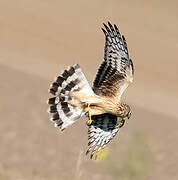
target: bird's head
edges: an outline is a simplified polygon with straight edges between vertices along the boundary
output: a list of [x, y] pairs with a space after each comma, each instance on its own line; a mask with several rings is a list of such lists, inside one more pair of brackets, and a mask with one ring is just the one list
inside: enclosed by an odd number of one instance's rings
[[124, 103], [121, 105], [121, 110], [119, 114], [118, 113], [118, 117], [121, 117], [125, 119], [125, 118], [130, 119], [131, 115], [131, 111], [130, 106]]

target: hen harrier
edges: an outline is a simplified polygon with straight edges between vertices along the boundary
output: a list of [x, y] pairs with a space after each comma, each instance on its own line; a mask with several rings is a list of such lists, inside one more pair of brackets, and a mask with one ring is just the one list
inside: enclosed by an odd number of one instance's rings
[[62, 131], [77, 120], [84, 115], [87, 115], [89, 119], [87, 122], [88, 128], [88, 149], [86, 153], [87, 155], [91, 151], [90, 157], [92, 158], [94, 154], [104, 148], [111, 139], [115, 136], [118, 131], [124, 124], [126, 119], [129, 119], [131, 115], [130, 107], [121, 100], [122, 94], [133, 80], [133, 76], [134, 70], [132, 61], [129, 57], [126, 41], [124, 37], [120, 33], [116, 25], [112, 25], [108, 21], [108, 27], [105, 23], [102, 29], [105, 35], [104, 59], [98, 70], [96, 77], [93, 84], [93, 88], [91, 88], [79, 65], [77, 64], [70, 66], [62, 72], [60, 76], [56, 77], [54, 82], [51, 85], [49, 91], [53, 96], [48, 100], [49, 108], [49, 112], [52, 113], [51, 121], [54, 121], [56, 127], [58, 127]]

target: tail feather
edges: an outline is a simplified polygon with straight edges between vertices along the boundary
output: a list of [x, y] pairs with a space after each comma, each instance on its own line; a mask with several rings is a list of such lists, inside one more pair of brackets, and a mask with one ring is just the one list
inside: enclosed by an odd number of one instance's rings
[[73, 91], [83, 91], [89, 93], [94, 93], [89, 85], [87, 80], [82, 72], [81, 68], [77, 64], [69, 67], [61, 73], [61, 75], [55, 78], [55, 82], [52, 83], [50, 87], [49, 92], [55, 97], [49, 98], [48, 103], [50, 106], [48, 110], [49, 113], [52, 113], [51, 121], [55, 121], [55, 127], [59, 127], [61, 131], [62, 130], [63, 130], [67, 127], [72, 124], [78, 119], [85, 114], [81, 108], [79, 107], [75, 107], [70, 104], [67, 102], [73, 100], [73, 97], [70, 97], [69, 93]]
[[49, 98], [47, 102], [47, 104], [51, 104], [49, 105], [54, 104], [55, 104], [55, 101], [56, 97], [51, 97], [53, 98]]

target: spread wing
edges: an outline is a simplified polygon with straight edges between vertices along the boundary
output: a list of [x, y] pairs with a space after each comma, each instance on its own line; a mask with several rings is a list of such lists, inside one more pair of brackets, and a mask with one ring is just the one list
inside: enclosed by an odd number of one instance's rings
[[133, 76], [134, 70], [132, 61], [129, 57], [126, 41], [124, 37], [120, 33], [116, 25], [112, 26], [108, 21], [108, 26], [104, 24], [105, 29], [102, 28], [103, 32], [104, 32], [106, 41], [105, 44], [104, 55], [104, 59], [98, 70], [96, 77], [93, 84], [93, 89], [95, 93], [99, 95], [110, 96], [116, 96], [120, 98], [125, 90], [128, 86], [133, 80]]
[[[104, 59], [102, 63], [99, 68], [93, 84], [93, 89], [96, 94], [104, 96], [114, 96], [120, 98], [125, 90], [128, 86], [133, 80], [134, 67], [132, 61], [129, 57], [126, 41], [123, 35], [122, 37], [116, 25], [112, 26], [108, 21], [108, 26], [104, 24], [105, 29], [102, 28], [106, 38], [104, 54]], [[117, 116], [111, 114], [105, 113], [106, 114], [96, 115], [92, 116], [92, 123], [89, 127], [88, 134], [88, 149], [86, 154], [91, 153], [90, 157], [92, 158], [94, 154], [105, 147], [114, 137], [118, 131], [124, 124], [125, 120], [117, 117]]]
[[88, 149], [86, 153], [87, 155], [90, 151], [91, 153], [90, 157], [92, 158], [94, 154], [105, 147], [116, 134], [120, 128], [124, 125], [125, 121], [124, 119], [120, 119], [120, 121], [118, 125], [117, 116], [111, 114], [105, 113], [106, 114], [96, 115], [92, 116], [92, 123], [89, 127], [88, 132]]

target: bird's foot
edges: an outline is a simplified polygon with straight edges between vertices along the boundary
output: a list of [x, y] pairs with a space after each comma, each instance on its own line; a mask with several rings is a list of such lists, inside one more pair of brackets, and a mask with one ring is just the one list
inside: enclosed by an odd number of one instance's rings
[[[93, 120], [91, 119], [90, 118], [87, 122], [87, 125], [90, 126], [92, 124]], [[91, 117], [90, 115], [89, 118]]]
[[88, 105], [85, 109], [84, 107], [84, 112], [87, 112], [89, 117], [89, 120], [87, 121], [87, 125], [91, 125], [93, 120], [91, 119], [90, 110], [90, 104], [88, 104]]

